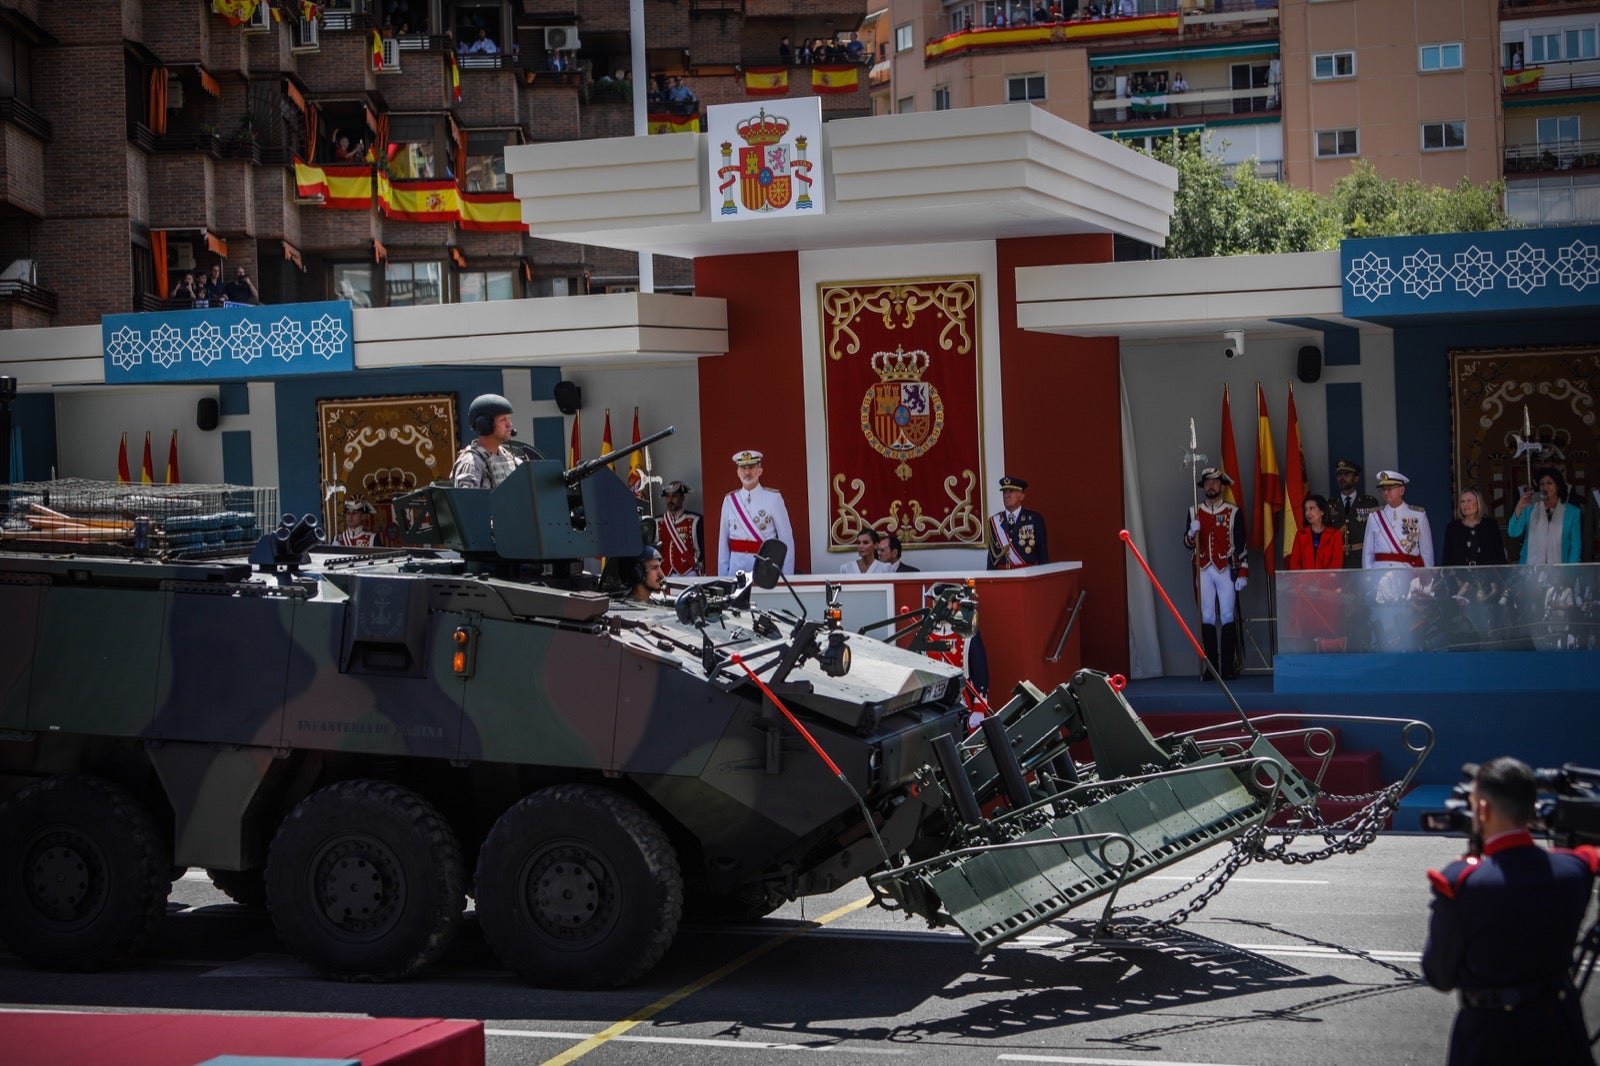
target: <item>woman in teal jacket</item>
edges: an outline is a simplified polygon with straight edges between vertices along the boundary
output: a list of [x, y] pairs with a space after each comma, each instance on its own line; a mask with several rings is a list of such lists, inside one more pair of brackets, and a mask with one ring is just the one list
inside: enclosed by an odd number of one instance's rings
[[1576, 563], [1581, 561], [1582, 545], [1582, 517], [1579, 508], [1567, 502], [1568, 488], [1562, 474], [1552, 466], [1536, 471], [1537, 492], [1531, 487], [1519, 502], [1508, 524], [1508, 536], [1523, 537], [1520, 563]]

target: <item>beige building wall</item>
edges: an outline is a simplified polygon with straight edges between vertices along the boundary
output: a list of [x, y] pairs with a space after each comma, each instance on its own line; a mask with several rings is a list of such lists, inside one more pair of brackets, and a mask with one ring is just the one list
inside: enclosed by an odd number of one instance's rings
[[[1500, 177], [1501, 153], [1498, 4], [1493, 0], [1431, 0], [1401, 4], [1391, 0], [1280, 0], [1280, 34], [1284, 87], [1284, 148], [1287, 181], [1324, 192], [1350, 171], [1352, 158], [1368, 159], [1386, 177], [1452, 185], [1464, 175], [1477, 183]], [[1465, 148], [1437, 151], [1423, 150], [1423, 123], [1465, 122]], [[1419, 70], [1422, 45], [1461, 44], [1462, 66], [1456, 70], [1425, 72]], [[1317, 158], [1317, 132], [1355, 129], [1356, 149], [1354, 157]], [[1353, 77], [1314, 80], [1313, 57], [1329, 52], [1354, 52]]]

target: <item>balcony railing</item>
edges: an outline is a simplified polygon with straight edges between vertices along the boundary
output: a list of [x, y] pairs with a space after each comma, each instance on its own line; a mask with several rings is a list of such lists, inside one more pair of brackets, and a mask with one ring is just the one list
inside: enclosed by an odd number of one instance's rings
[[1595, 0], [1501, 0], [1500, 7], [1502, 12], [1516, 14], [1523, 17], [1536, 16], [1543, 14], [1556, 12], [1568, 8], [1592, 7]]
[[53, 129], [52, 123], [28, 105], [13, 97], [0, 99], [0, 122], [14, 125], [33, 134], [41, 140], [47, 142], [52, 141]]
[[1600, 169], [1600, 139], [1590, 139], [1507, 145], [1504, 154], [1504, 170], [1506, 174], [1588, 169]]
[[437, 34], [416, 33], [395, 36], [397, 47], [402, 51], [437, 52], [447, 52], [452, 50], [451, 38], [447, 35]]
[[1511, 97], [1532, 93], [1562, 92], [1600, 87], [1600, 63], [1593, 59], [1551, 62], [1503, 71], [1503, 95]]
[[1261, 114], [1263, 118], [1278, 112], [1278, 86], [1267, 86], [1249, 90], [1215, 89], [1199, 89], [1181, 93], [1102, 98], [1091, 100], [1091, 125], [1102, 126], [1110, 124], [1139, 123], [1162, 120], [1202, 120], [1208, 117], [1236, 116], [1246, 114]]
[[57, 294], [26, 281], [8, 279], [0, 281], [0, 301], [17, 302], [54, 315], [58, 309]]
[[1065, 43], [1078, 45], [1095, 43], [1108, 39], [1153, 35], [1178, 35], [1180, 18], [1177, 0], [1157, 0], [1141, 6], [1150, 10], [1133, 16], [1092, 18], [1080, 17], [1058, 22], [1019, 21], [1015, 24], [965, 28], [928, 41], [925, 46], [925, 60], [932, 61], [999, 48], [1032, 47]]

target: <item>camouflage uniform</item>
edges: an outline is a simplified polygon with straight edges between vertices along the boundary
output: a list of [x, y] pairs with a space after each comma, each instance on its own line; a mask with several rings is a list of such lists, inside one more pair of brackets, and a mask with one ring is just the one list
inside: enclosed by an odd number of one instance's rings
[[1328, 510], [1325, 521], [1328, 526], [1342, 530], [1344, 550], [1343, 568], [1362, 568], [1362, 550], [1367, 522], [1370, 515], [1382, 506], [1379, 500], [1368, 493], [1357, 492], [1348, 507], [1340, 495], [1330, 496]]
[[456, 458], [452, 469], [451, 478], [455, 488], [492, 488], [503, 482], [522, 461], [521, 457], [514, 455], [503, 447], [492, 454], [476, 440], [461, 449]]

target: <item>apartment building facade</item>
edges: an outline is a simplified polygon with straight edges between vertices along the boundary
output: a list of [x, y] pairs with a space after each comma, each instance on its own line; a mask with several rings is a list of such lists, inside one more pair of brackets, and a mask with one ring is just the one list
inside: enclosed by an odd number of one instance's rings
[[[268, 304], [346, 297], [357, 307], [399, 306], [628, 290], [639, 281], [633, 254], [532, 239], [521, 224], [501, 158], [507, 145], [633, 135], [633, 61], [629, 0], [263, 0], [3, 0], [0, 11], [0, 328], [93, 325], [103, 314], [167, 309], [184, 273], [244, 266]], [[670, 113], [681, 130], [708, 105], [746, 98], [745, 68], [774, 61], [781, 38], [843, 40], [855, 33], [866, 12], [842, 0], [803, 4], [792, 0], [644, 0], [647, 73], [653, 85], [682, 82], [696, 100]], [[869, 113], [864, 73], [857, 88], [823, 96], [828, 117]], [[687, 261], [657, 260], [656, 288], [686, 292], [693, 284]], [[784, 94], [811, 95], [812, 79], [796, 75]]]

